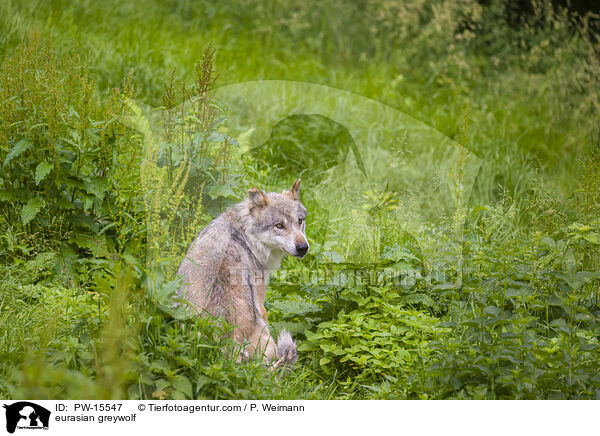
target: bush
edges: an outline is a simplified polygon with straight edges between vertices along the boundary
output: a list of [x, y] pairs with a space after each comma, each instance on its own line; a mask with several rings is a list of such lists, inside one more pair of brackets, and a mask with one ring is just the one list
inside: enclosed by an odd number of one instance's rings
[[74, 279], [79, 280], [72, 263], [79, 253], [89, 253], [99, 260], [122, 248], [116, 230], [127, 232], [122, 220], [133, 220], [136, 213], [134, 189], [137, 171], [136, 158], [139, 149], [131, 144], [129, 131], [122, 124], [125, 111], [123, 97], [132, 94], [125, 83], [125, 91], [113, 90], [103, 104], [98, 101], [94, 82], [85, 63], [74, 51], [63, 57], [58, 57], [51, 43], [33, 33], [0, 65], [0, 97], [4, 103], [0, 108], [0, 146], [4, 157], [0, 171], [2, 213], [1, 224], [9, 241], [22, 240], [20, 244], [9, 244], [5, 256], [13, 250], [29, 255], [50, 251], [64, 253], [67, 268]]

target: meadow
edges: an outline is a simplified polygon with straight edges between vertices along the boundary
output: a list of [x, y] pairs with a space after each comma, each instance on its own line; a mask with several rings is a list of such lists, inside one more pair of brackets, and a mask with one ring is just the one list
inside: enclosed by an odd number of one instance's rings
[[[365, 0], [344, 4], [335, 1], [229, 0], [217, 3], [200, 0], [134, 1], [5, 0], [0, 5], [0, 398], [46, 399], [600, 399], [600, 148], [600, 65], [597, 14], [578, 15], [545, 1], [533, 2], [525, 15], [501, 1]], [[255, 186], [268, 190], [286, 190], [302, 176], [302, 201], [308, 207], [307, 234], [312, 249], [303, 260], [287, 258], [269, 286], [266, 306], [272, 329], [290, 329], [300, 348], [297, 366], [281, 379], [256, 360], [239, 365], [222, 353], [230, 327], [192, 316], [171, 306], [180, 281], [174, 274], [191, 240], [207, 223]]]

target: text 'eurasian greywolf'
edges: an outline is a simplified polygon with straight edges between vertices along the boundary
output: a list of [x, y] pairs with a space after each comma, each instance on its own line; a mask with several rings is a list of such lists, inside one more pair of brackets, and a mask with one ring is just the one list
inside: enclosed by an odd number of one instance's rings
[[283, 256], [290, 254], [301, 259], [308, 251], [309, 247], [305, 233], [306, 209], [300, 201], [300, 178], [289, 191], [267, 193], [255, 188], [248, 191], [248, 198], [230, 208], [211, 222], [192, 243], [186, 256], [179, 267], [178, 274], [183, 275], [183, 283], [178, 294], [191, 303], [198, 312], [223, 317], [234, 326], [233, 339], [243, 347], [242, 355], [247, 356], [262, 352], [266, 363], [275, 367], [292, 365], [297, 359], [296, 345], [288, 331], [283, 330], [280, 334], [276, 345], [270, 334], [264, 304], [270, 274], [279, 267]]

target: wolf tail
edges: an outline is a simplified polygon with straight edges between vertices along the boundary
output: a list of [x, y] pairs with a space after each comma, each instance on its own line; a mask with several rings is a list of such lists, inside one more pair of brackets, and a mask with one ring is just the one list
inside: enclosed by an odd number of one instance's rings
[[289, 332], [285, 329], [280, 332], [277, 342], [277, 360], [275, 363], [275, 367], [281, 367], [290, 368], [294, 365], [297, 360], [297, 351], [296, 342], [292, 338]]

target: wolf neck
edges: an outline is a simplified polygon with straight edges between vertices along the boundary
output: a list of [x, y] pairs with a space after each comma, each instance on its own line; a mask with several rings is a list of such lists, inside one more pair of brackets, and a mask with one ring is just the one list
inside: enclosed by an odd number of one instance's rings
[[263, 273], [267, 283], [268, 283], [270, 275], [279, 268], [283, 257], [285, 253], [279, 250], [267, 246], [249, 234], [247, 238], [252, 253], [255, 257], [257, 261], [256, 268]]

